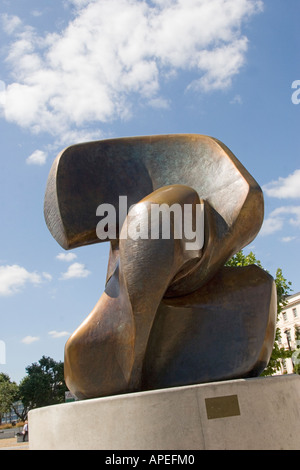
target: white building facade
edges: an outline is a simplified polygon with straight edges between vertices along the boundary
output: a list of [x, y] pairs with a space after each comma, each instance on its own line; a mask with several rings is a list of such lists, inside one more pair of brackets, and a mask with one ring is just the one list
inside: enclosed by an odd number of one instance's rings
[[[281, 340], [278, 346], [283, 347], [287, 350], [295, 350], [300, 347], [300, 292], [292, 295], [287, 298], [287, 304], [279, 315], [277, 326], [280, 330], [281, 334]], [[293, 373], [293, 360], [295, 360], [298, 353], [291, 358], [288, 358], [282, 362], [281, 369], [277, 374]]]

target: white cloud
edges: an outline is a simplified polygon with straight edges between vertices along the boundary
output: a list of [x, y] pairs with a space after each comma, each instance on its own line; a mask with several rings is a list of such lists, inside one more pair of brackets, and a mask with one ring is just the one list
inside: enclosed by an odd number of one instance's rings
[[30, 165], [43, 165], [46, 163], [47, 155], [44, 151], [39, 150], [35, 150], [26, 160], [26, 163]]
[[268, 196], [278, 198], [300, 198], [300, 169], [297, 169], [290, 175], [285, 178], [281, 177], [276, 181], [273, 181], [263, 186], [263, 189]]
[[5, 99], [6, 89], [5, 82], [1, 80], [0, 81], [0, 108], [5, 106]]
[[0, 296], [6, 296], [14, 294], [20, 291], [21, 287], [22, 289], [26, 283], [30, 283], [34, 285], [39, 285], [42, 281], [42, 277], [38, 274], [34, 272], [29, 272], [23, 267], [16, 265], [6, 265], [4, 266], [0, 266]]
[[73, 278], [83, 278], [87, 277], [90, 273], [91, 272], [87, 270], [83, 264], [76, 262], [69, 266], [68, 270], [64, 273], [62, 273], [61, 280], [67, 280]]
[[66, 0], [66, 2], [77, 7], [82, 7], [87, 5], [93, 1], [96, 1], [94, 0]]
[[40, 340], [40, 338], [38, 337], [27, 335], [29, 336], [24, 337], [21, 341], [23, 343], [28, 345]]
[[56, 259], [63, 261], [67, 261], [68, 262], [72, 261], [77, 258], [77, 255], [74, 253], [68, 252], [70, 253], [59, 253], [56, 257]]
[[236, 95], [235, 95], [233, 99], [230, 102], [230, 104], [237, 104], [242, 105], [243, 103], [242, 97], [238, 94]]
[[264, 235], [263, 236], [272, 234], [282, 229], [284, 221], [281, 217], [275, 217], [269, 216], [268, 218], [264, 220], [260, 233], [260, 235]]
[[103, 133], [100, 129], [91, 130], [77, 129], [66, 129], [64, 133], [61, 133], [58, 137], [56, 141], [56, 146], [68, 145], [74, 142], [87, 142], [95, 140], [99, 140], [104, 138], [108, 138], [108, 135]]
[[52, 338], [59, 338], [67, 336], [71, 335], [70, 334], [70, 333], [66, 331], [60, 331], [52, 330], [54, 331], [49, 331], [48, 335], [49, 334]]
[[39, 17], [43, 15], [43, 12], [38, 10], [33, 10], [32, 12], [31, 10], [31, 15], [35, 17]]
[[22, 23], [20, 18], [18, 16], [6, 14], [3, 14], [1, 18], [4, 31], [8, 34], [12, 34]]
[[170, 108], [170, 104], [169, 101], [164, 98], [160, 97], [156, 97], [158, 98], [154, 98], [150, 100], [149, 101], [149, 105], [154, 108], [162, 109], [166, 109]]
[[[284, 227], [288, 225], [295, 228], [300, 227], [300, 206], [281, 206], [272, 211], [262, 226], [261, 235], [268, 235], [281, 230]], [[278, 180], [271, 182], [263, 186], [264, 192], [270, 197], [281, 199], [296, 199], [300, 197], [300, 169], [296, 169], [292, 174], [284, 178], [279, 176]], [[287, 243], [298, 238], [292, 235], [290, 236], [282, 237], [280, 241]]]
[[73, 135], [79, 130], [90, 124], [99, 130], [99, 124], [131, 117], [137, 98], [152, 106], [166, 107], [169, 103], [161, 94], [161, 87], [167, 77], [178, 76], [183, 70], [193, 71], [195, 79], [192, 84], [186, 83], [184, 87], [203, 92], [228, 88], [245, 62], [248, 40], [242, 33], [242, 24], [255, 14], [262, 11], [262, 0], [154, 0], [150, 2], [135, 0], [68, 0], [74, 9], [73, 16], [67, 27], [59, 33], [47, 33], [40, 37], [32, 27], [22, 24], [21, 19], [4, 17], [7, 32], [14, 34], [7, 58], [12, 71], [13, 81], [6, 86], [4, 113], [6, 119], [36, 133], [46, 131], [60, 139]]
[[285, 206], [277, 208], [271, 214], [272, 217], [286, 217], [290, 215], [291, 216], [288, 220], [289, 223], [294, 226], [300, 226], [300, 206]]
[[282, 237], [281, 241], [285, 243], [288, 243], [295, 240], [297, 237], [293, 236], [289, 236], [285, 237]]
[[228, 88], [232, 84], [232, 79], [239, 71], [245, 62], [245, 54], [247, 50], [248, 39], [244, 37], [233, 41], [230, 45], [228, 45], [219, 47], [215, 49], [203, 51], [199, 56], [198, 62], [199, 68], [205, 71], [204, 75], [200, 79], [193, 81], [190, 87], [206, 91], [222, 89]]
[[288, 224], [294, 227], [300, 227], [300, 206], [283, 206], [273, 210], [265, 220], [263, 224], [262, 228], [260, 232], [261, 235], [269, 235], [281, 230], [285, 226]]
[[48, 281], [51, 281], [52, 279], [52, 275], [46, 272], [43, 272], [42, 275], [44, 278], [45, 279]]

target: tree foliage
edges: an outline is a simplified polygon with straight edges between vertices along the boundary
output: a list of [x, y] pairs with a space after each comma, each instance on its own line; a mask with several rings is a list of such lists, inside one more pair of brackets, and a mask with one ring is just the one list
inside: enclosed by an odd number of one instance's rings
[[[12, 382], [7, 374], [0, 373], [0, 425], [2, 415], [10, 410], [14, 410], [19, 419], [25, 420], [30, 409], [45, 406], [62, 403], [65, 401], [65, 392], [67, 389], [64, 379], [64, 364], [61, 362], [57, 362], [51, 358], [43, 356], [38, 362], [32, 364], [26, 368], [27, 375], [22, 380], [19, 386], [14, 382]], [[15, 404], [20, 399], [24, 406], [24, 410], [20, 414]]]
[[[18, 400], [19, 396], [19, 391], [18, 386], [15, 382], [11, 382], [10, 377], [4, 373], [0, 373], [0, 422], [1, 424], [3, 414], [8, 412], [14, 407], [14, 403]], [[22, 420], [22, 416], [18, 416], [21, 418]]]
[[[291, 357], [292, 353], [279, 346], [281, 337], [279, 328], [276, 328], [275, 340], [270, 361], [266, 368], [261, 375], [271, 375], [280, 370], [281, 360], [286, 358]], [[286, 300], [291, 291], [291, 282], [287, 281], [282, 272], [282, 268], [277, 268], [274, 280], [276, 285], [277, 295], [277, 320], [278, 322], [279, 315], [287, 303]], [[254, 264], [264, 269], [260, 261], [256, 257], [252, 251], [247, 256], [241, 250], [226, 263], [226, 266], [232, 266], [236, 267], [252, 265]]]
[[295, 332], [295, 336], [296, 344], [297, 344], [296, 349], [293, 355], [294, 365], [294, 372], [300, 375], [300, 327], [297, 327]]
[[64, 402], [65, 392], [67, 388], [64, 381], [64, 366], [62, 362], [57, 362], [51, 358], [43, 356], [37, 363], [34, 363], [26, 368], [27, 375], [21, 382], [19, 386], [20, 397], [27, 412], [31, 409], [56, 404]]

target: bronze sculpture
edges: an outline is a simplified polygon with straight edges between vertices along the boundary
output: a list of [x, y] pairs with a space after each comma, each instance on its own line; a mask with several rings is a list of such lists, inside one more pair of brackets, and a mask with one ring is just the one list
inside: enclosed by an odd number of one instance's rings
[[[150, 389], [255, 376], [259, 375], [269, 360], [274, 342], [276, 313], [276, 293], [275, 284], [271, 276], [258, 267], [232, 268], [224, 267], [225, 262], [234, 254], [252, 241], [260, 229], [263, 218], [263, 196], [258, 184], [224, 144], [213, 138], [200, 135], [170, 135], [114, 139], [74, 145], [62, 151], [53, 164], [47, 183], [44, 212], [49, 230], [61, 246], [66, 249], [106, 241], [111, 243], [105, 291], [90, 314], [68, 340], [65, 349], [65, 379], [70, 390], [79, 398], [89, 398]], [[168, 239], [145, 237], [130, 238], [122, 235], [128, 222], [132, 222], [147, 234], [149, 217], [152, 204], [183, 207], [189, 205], [195, 218], [196, 207], [204, 204], [204, 245], [186, 250], [185, 239], [175, 236], [174, 222]], [[99, 222], [97, 207], [102, 204], [109, 204], [118, 210], [121, 196], [127, 196], [129, 206], [136, 205], [121, 221], [116, 220], [113, 230], [116, 238], [100, 240], [96, 229]]]

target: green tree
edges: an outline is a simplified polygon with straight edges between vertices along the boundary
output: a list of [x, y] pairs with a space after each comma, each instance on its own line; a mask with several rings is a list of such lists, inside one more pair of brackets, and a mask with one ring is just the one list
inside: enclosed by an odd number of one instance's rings
[[31, 409], [56, 404], [64, 402], [65, 392], [67, 388], [64, 381], [64, 366], [62, 362], [57, 362], [51, 358], [43, 356], [37, 363], [34, 363], [26, 368], [27, 375], [21, 382], [19, 386], [20, 397], [27, 412]]
[[[13, 409], [17, 411], [14, 407], [14, 403], [18, 400], [19, 396], [19, 390], [18, 386], [15, 382], [11, 382], [10, 377], [4, 373], [0, 373], [0, 425], [1, 423], [3, 414]], [[17, 413], [18, 417], [21, 419], [24, 418]]]
[[296, 349], [293, 354], [294, 368], [294, 372], [299, 375], [300, 375], [300, 327], [298, 326], [295, 331]]
[[[267, 366], [261, 375], [265, 376], [274, 374], [276, 371], [280, 370], [281, 360], [292, 356], [292, 351], [287, 351], [279, 346], [281, 338], [280, 330], [277, 326], [275, 336], [275, 340], [270, 360]], [[280, 314], [286, 304], [286, 297], [291, 293], [291, 282], [287, 281], [283, 275], [281, 268], [278, 268], [274, 279], [275, 281], [277, 293], [277, 322]], [[226, 266], [232, 266], [237, 267], [242, 266], [246, 266], [254, 264], [263, 269], [261, 262], [256, 257], [252, 251], [247, 256], [241, 250], [226, 263]]]

